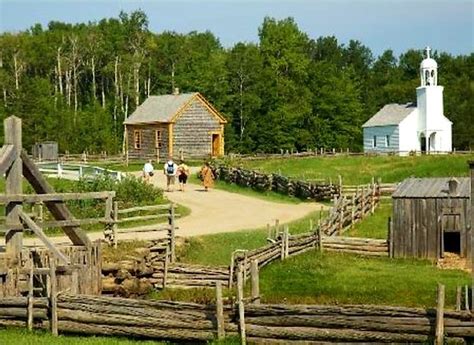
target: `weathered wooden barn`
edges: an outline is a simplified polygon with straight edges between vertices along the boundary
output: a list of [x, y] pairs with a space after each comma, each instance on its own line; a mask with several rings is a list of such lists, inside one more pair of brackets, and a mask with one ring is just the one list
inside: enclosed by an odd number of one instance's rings
[[474, 244], [471, 238], [470, 219], [471, 215], [470, 194], [470, 178], [410, 178], [403, 181], [397, 188], [392, 196], [393, 202], [393, 209], [390, 236], [392, 253], [394, 257], [411, 257], [437, 259], [444, 257], [445, 252], [457, 253], [462, 257], [469, 258], [473, 250]]
[[125, 128], [126, 148], [127, 159], [142, 159], [165, 160], [170, 156], [174, 157], [197, 158], [215, 156], [220, 156], [224, 154], [224, 130], [225, 118], [199, 93], [188, 93], [180, 94], [176, 92], [170, 95], [150, 96], [124, 121]]

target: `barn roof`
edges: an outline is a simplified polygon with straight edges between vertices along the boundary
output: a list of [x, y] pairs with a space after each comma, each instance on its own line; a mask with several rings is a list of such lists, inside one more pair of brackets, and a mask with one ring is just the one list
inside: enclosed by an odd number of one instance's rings
[[388, 104], [378, 111], [374, 116], [364, 123], [362, 127], [386, 126], [387, 125], [397, 125], [416, 109], [416, 105], [412, 103], [408, 103], [404, 104]]
[[[449, 192], [448, 181], [452, 178], [408, 178], [399, 184], [392, 196], [394, 198], [445, 198], [449, 197]], [[457, 177], [456, 179], [459, 183], [457, 189], [457, 195], [450, 197], [459, 198], [469, 198], [470, 194], [470, 179]]]
[[136, 109], [124, 122], [124, 124], [140, 124], [162, 122], [169, 123], [175, 121], [177, 116], [190, 104], [193, 99], [198, 98], [209, 110], [212, 114], [218, 118], [221, 123], [225, 123], [226, 121], [222, 116], [203, 96], [196, 92], [194, 93], [189, 93], [166, 95], [150, 96], [140, 105]]

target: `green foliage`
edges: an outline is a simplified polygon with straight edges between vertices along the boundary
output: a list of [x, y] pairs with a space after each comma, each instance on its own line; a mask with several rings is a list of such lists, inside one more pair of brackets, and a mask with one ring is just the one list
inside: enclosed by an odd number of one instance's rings
[[101, 175], [93, 179], [81, 179], [75, 186], [76, 192], [91, 192], [108, 190], [117, 192], [115, 200], [124, 205], [133, 205], [137, 206], [141, 205], [163, 203], [163, 195], [162, 190], [148, 183], [146, 183], [141, 179], [134, 176], [128, 175], [120, 181], [118, 181], [107, 175]]
[[[2, 94], [0, 105], [0, 120], [13, 113], [23, 119], [24, 146], [29, 149], [36, 141], [57, 140], [61, 151], [120, 152], [123, 141], [123, 122], [149, 94], [168, 94], [177, 86], [183, 92], [202, 92], [227, 118], [225, 143], [227, 151], [248, 152], [278, 152], [282, 149], [349, 148], [356, 150], [361, 148], [362, 124], [385, 104], [395, 102], [403, 103], [416, 101], [415, 87], [419, 85], [418, 69], [422, 54], [421, 50], [409, 50], [397, 57], [389, 49], [376, 58], [363, 43], [352, 39], [347, 45], [339, 42], [336, 37], [310, 37], [300, 29], [293, 18], [278, 19], [265, 17], [258, 31], [259, 41], [255, 43], [238, 42], [227, 50], [210, 31], [182, 34], [173, 32], [154, 33], [149, 31], [147, 15], [142, 11], [134, 11], [96, 22], [72, 24], [51, 21], [46, 27], [36, 24], [21, 33], [0, 33], [0, 53], [2, 60], [0, 71], [0, 87]], [[473, 146], [474, 121], [470, 121], [474, 99], [474, 54], [455, 56], [442, 52], [433, 52], [440, 66], [439, 82], [445, 87], [445, 113], [453, 122], [453, 145], [458, 149], [468, 149]]]

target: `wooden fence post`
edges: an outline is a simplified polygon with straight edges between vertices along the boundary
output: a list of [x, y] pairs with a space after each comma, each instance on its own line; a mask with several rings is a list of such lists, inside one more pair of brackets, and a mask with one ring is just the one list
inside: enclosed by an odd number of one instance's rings
[[360, 219], [362, 220], [364, 218], [365, 202], [365, 186], [362, 186], [361, 195], [361, 210]]
[[281, 240], [281, 248], [280, 259], [283, 261], [285, 258], [285, 232], [283, 231], [280, 236]]
[[220, 281], [216, 281], [216, 310], [217, 332], [217, 337], [220, 341], [221, 340], [225, 338], [225, 331], [224, 316], [223, 305], [222, 290], [222, 286]]
[[444, 314], [445, 292], [445, 286], [441, 284], [438, 284], [437, 297], [436, 330], [435, 337], [436, 335], [435, 344], [440, 345], [444, 344]]
[[242, 265], [240, 264], [238, 268], [237, 277], [238, 302], [239, 316], [239, 330], [240, 334], [241, 344], [244, 345], [246, 344], [245, 315], [243, 296], [243, 276]]
[[28, 295], [27, 316], [27, 327], [30, 332], [33, 328], [33, 304], [34, 306], [33, 298], [34, 288], [33, 283], [34, 285], [33, 266], [33, 259], [31, 256], [31, 265], [30, 270], [28, 276], [28, 289], [29, 287]]
[[[21, 155], [22, 147], [22, 120], [15, 116], [11, 116], [4, 120], [4, 143], [15, 147], [15, 158], [9, 169], [6, 171], [5, 186], [5, 194], [22, 194], [22, 176], [23, 172]], [[23, 243], [23, 230], [11, 229], [6, 232], [5, 236], [6, 254], [13, 258], [19, 259]], [[20, 223], [19, 213], [21, 209], [21, 202], [8, 202], [5, 206], [6, 223], [16, 224]]]
[[170, 206], [169, 213], [169, 217], [170, 235], [170, 239], [169, 243], [170, 249], [170, 256], [171, 256], [170, 260], [173, 264], [174, 263], [176, 259], [175, 252], [175, 207], [173, 203]]
[[170, 248], [166, 247], [165, 256], [163, 264], [163, 273], [162, 288], [165, 289], [167, 284], [168, 265], [169, 261], [169, 249]]
[[388, 217], [387, 228], [388, 226], [388, 235], [389, 257], [392, 258], [394, 257], [393, 248], [394, 250], [393, 235], [393, 230], [391, 221], [391, 217]]
[[465, 306], [465, 310], [468, 311], [470, 310], [469, 299], [469, 286], [467, 285], [466, 284], [464, 289], [465, 291], [465, 300], [464, 298]]
[[50, 323], [51, 331], [54, 336], [58, 336], [58, 326], [57, 303], [57, 289], [56, 268], [55, 259], [51, 252], [49, 258], [50, 270], [49, 274], [50, 278]]
[[462, 288], [461, 286], [457, 286], [456, 289], [456, 311], [460, 311], [461, 310], [462, 292]]
[[256, 259], [251, 262], [251, 297], [252, 303], [259, 304], [260, 304], [260, 299], [259, 278], [259, 273], [258, 260]]
[[112, 229], [113, 243], [113, 247], [117, 249], [118, 239], [118, 203], [116, 200], [113, 204], [113, 220]]
[[290, 236], [289, 229], [288, 225], [285, 225], [285, 260], [289, 255], [289, 238]]
[[353, 192], [351, 202], [351, 229], [354, 225], [355, 223], [355, 219], [356, 201], [355, 194]]

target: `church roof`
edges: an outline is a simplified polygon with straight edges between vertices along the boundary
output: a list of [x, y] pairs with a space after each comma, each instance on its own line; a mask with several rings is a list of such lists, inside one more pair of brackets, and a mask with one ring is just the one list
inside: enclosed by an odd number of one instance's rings
[[156, 122], [171, 122], [180, 109], [190, 102], [198, 93], [182, 93], [184, 94], [172, 95], [168, 95], [150, 96], [139, 106], [136, 109], [124, 122], [124, 124], [134, 124]]
[[362, 127], [386, 126], [389, 125], [397, 125], [416, 109], [416, 105], [412, 103], [408, 103], [404, 104], [387, 104], [372, 117], [368, 121], [364, 123]]

